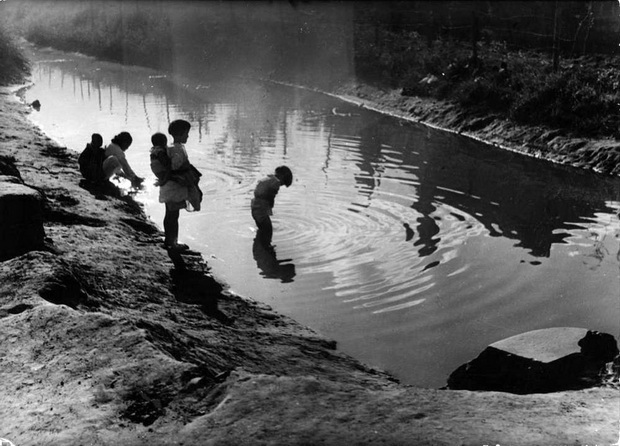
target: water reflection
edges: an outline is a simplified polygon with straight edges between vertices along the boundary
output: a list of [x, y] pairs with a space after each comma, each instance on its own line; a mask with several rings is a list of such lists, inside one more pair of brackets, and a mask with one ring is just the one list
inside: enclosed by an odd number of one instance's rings
[[257, 237], [253, 240], [252, 251], [253, 257], [259, 270], [260, 270], [263, 277], [269, 279], [278, 279], [283, 283], [287, 283], [292, 282], [296, 274], [295, 265], [291, 263], [292, 259], [288, 259], [278, 260], [274, 246], [264, 244], [261, 238], [257, 233]]
[[[597, 211], [612, 212], [605, 202], [605, 197], [618, 197], [616, 180], [594, 179], [591, 175], [560, 168], [550, 169], [541, 177], [539, 162], [520, 156], [497, 152], [474, 142], [426, 129], [426, 137], [420, 138], [421, 131], [404, 125], [396, 132], [394, 123], [381, 118], [364, 121], [366, 126], [360, 130], [359, 153], [362, 158], [357, 164], [363, 174], [356, 176], [359, 194], [367, 198], [363, 206], [369, 206], [377, 189], [387, 180], [405, 181], [412, 185], [416, 197], [411, 206], [418, 213], [416, 246], [420, 246], [419, 254], [426, 257], [436, 251], [441, 239], [441, 217], [434, 215], [439, 206], [449, 205], [473, 217], [482, 223], [492, 237], [502, 236], [518, 240], [515, 246], [525, 248], [535, 257], [549, 257], [552, 245], [563, 243], [573, 229], [582, 229]], [[386, 147], [402, 147], [404, 157], [398, 167], [398, 172], [406, 175], [393, 176], [396, 164], [387, 162], [384, 155]]]
[[[269, 303], [338, 341], [341, 348], [376, 366], [389, 369], [406, 382], [441, 386], [443, 377], [492, 342], [528, 329], [571, 324], [614, 333], [620, 313], [617, 296], [620, 182], [563, 169], [497, 150], [461, 137], [399, 121], [310, 92], [232, 78], [228, 84], [183, 83], [148, 70], [100, 62], [74, 55], [69, 59], [45, 54], [33, 68], [34, 87], [28, 92], [29, 100], [40, 99], [44, 107], [32, 116], [47, 132], [77, 151], [95, 130], [107, 139], [123, 127], [135, 136], [129, 159], [139, 175], [148, 177], [145, 188], [138, 196], [155, 222], [162, 221], [163, 208], [157, 201], [157, 189], [152, 186], [148, 164], [150, 136], [178, 117], [189, 120], [198, 133], [186, 146], [192, 163], [205, 174], [200, 184], [205, 196], [203, 211], [180, 218], [185, 242], [203, 253], [211, 266], [235, 291]], [[248, 205], [257, 180], [283, 163], [296, 171], [296, 183], [279, 199], [274, 224], [278, 255], [257, 243]], [[273, 300], [280, 293], [290, 298]]]
[[405, 229], [405, 241], [409, 241], [413, 238], [414, 234], [415, 234], [413, 229], [412, 229], [408, 223], [404, 223], [403, 225]]

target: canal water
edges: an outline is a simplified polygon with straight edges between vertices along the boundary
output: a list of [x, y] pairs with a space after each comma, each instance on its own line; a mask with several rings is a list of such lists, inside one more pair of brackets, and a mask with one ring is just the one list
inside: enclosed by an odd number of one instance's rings
[[[340, 349], [372, 366], [389, 371], [405, 383], [440, 388], [454, 369], [477, 356], [489, 343], [530, 330], [561, 326], [583, 327], [619, 335], [620, 182], [495, 149], [463, 137], [383, 115], [310, 91], [238, 78], [216, 84], [191, 81], [180, 73], [169, 74], [46, 49], [29, 48], [34, 84], [25, 92], [25, 101], [40, 100], [41, 108], [30, 116], [49, 136], [72, 150], [81, 151], [94, 131], [103, 135], [106, 144], [119, 131], [129, 131], [135, 140], [126, 155], [137, 174], [146, 178], [143, 189], [135, 195], [150, 216], [161, 228], [164, 206], [158, 203], [154, 177], [149, 168], [150, 135], [166, 131], [169, 122], [180, 117], [193, 123], [187, 147], [191, 162], [202, 172], [203, 210], [180, 215], [180, 240], [203, 254], [214, 275], [236, 293], [262, 302], [337, 341]], [[295, 178], [291, 188], [282, 188], [276, 199], [273, 218], [276, 255], [271, 255], [254, 242], [256, 233], [249, 206], [255, 183], [283, 163], [291, 167]]]

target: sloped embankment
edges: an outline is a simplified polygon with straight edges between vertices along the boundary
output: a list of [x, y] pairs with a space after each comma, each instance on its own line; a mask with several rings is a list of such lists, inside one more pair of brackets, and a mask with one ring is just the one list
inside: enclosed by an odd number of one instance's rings
[[615, 176], [620, 176], [620, 141], [611, 138], [601, 139], [590, 139], [573, 135], [568, 130], [554, 129], [543, 126], [528, 126], [520, 125], [498, 115], [468, 112], [455, 103], [427, 98], [405, 96], [401, 95], [401, 89], [385, 90], [362, 84], [349, 83], [338, 88], [332, 93], [349, 102], [385, 113], [468, 136], [498, 147], [553, 162]]
[[25, 185], [41, 194], [45, 241], [30, 250], [0, 262], [0, 420], [0, 436], [20, 445], [145, 444], [205, 445], [210, 444], [419, 444], [539, 444], [610, 443], [617, 440], [620, 400], [617, 389], [603, 388], [546, 395], [519, 396], [494, 392], [447, 391], [400, 386], [386, 374], [372, 369], [336, 351], [334, 343], [257, 302], [231, 294], [209, 275], [208, 267], [197, 254], [171, 259], [161, 246], [161, 234], [131, 197], [107, 195], [82, 188], [74, 154], [54, 144], [28, 122], [25, 108], [6, 93], [0, 96], [0, 151], [18, 171]]

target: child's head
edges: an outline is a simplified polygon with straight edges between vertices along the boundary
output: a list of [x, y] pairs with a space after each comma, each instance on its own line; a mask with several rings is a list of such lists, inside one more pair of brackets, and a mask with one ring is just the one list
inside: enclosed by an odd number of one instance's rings
[[151, 138], [152, 145], [158, 147], [166, 147], [167, 145], [167, 137], [162, 133], [158, 132], [154, 134], [153, 134]]
[[168, 128], [168, 133], [173, 136], [174, 142], [178, 142], [185, 143], [187, 140], [188, 135], [191, 128], [191, 124], [185, 120], [179, 119], [171, 122]]
[[291, 169], [286, 166], [280, 166], [275, 169], [275, 173], [276, 177], [280, 180], [281, 183], [288, 187], [292, 184], [293, 179], [293, 175]]
[[92, 147], [98, 148], [102, 147], [103, 143], [103, 139], [101, 135], [97, 133], [93, 133], [91, 136], [91, 143], [90, 143]]
[[123, 151], [127, 150], [132, 143], [133, 141], [132, 136], [127, 132], [121, 132], [112, 139], [113, 143], [118, 145]]

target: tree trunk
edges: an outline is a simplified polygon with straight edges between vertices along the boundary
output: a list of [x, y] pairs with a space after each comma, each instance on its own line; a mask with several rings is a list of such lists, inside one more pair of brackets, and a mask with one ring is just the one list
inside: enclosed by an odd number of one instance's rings
[[553, 40], [553, 47], [552, 51], [553, 63], [553, 71], [556, 72], [559, 67], [559, 35], [558, 37], [559, 31], [559, 12], [558, 1], [556, 0], [554, 4], [554, 17]]

